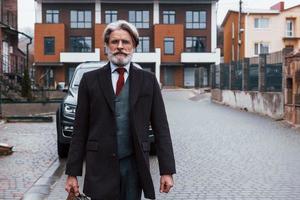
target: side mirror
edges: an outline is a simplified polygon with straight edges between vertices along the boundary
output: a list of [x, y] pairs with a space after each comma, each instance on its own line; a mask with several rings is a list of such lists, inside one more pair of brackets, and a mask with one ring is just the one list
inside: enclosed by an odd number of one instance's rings
[[67, 93], [68, 91], [68, 87], [64, 88], [63, 87], [62, 92], [63, 92]]

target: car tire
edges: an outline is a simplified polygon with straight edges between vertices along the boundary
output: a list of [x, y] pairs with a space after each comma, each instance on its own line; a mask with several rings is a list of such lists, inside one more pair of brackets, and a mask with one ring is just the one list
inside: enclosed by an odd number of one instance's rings
[[60, 142], [59, 138], [59, 134], [61, 134], [62, 133], [60, 121], [60, 108], [59, 108], [56, 113], [56, 119], [57, 135], [57, 150], [59, 158], [67, 158], [69, 150], [70, 145], [69, 144]]

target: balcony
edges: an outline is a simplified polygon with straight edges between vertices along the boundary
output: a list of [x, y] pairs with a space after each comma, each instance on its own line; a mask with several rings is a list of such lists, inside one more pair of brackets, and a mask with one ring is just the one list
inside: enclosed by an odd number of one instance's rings
[[214, 51], [216, 52], [185, 52], [181, 53], [181, 62], [184, 63], [214, 63], [219, 64], [220, 62], [220, 49], [218, 48]]
[[96, 47], [95, 52], [61, 52], [60, 55], [60, 62], [67, 63], [79, 63], [89, 61], [100, 61], [100, 49]]
[[133, 56], [132, 61], [138, 63], [155, 63], [155, 74], [158, 81], [160, 80], [160, 73], [161, 55], [161, 49], [159, 48], [155, 48], [155, 52], [141, 53], [134, 53]]
[[6, 25], [12, 28], [17, 29], [17, 16], [11, 12], [9, 11], [4, 11], [1, 17], [1, 22]]
[[0, 75], [3, 74], [10, 76], [18, 75], [21, 76], [24, 71], [25, 63], [25, 57], [17, 54], [10, 54], [8, 55], [2, 55], [0, 61], [0, 67], [1, 65], [0, 71]]
[[139, 53], [134, 53], [133, 56], [133, 62], [148, 63], [153, 63], [160, 62], [160, 50], [161, 49], [157, 48], [156, 47], [155, 52]]

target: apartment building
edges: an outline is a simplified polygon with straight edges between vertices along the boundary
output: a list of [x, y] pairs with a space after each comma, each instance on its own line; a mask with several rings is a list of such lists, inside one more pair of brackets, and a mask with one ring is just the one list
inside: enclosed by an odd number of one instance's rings
[[229, 10], [221, 26], [224, 28], [224, 62], [227, 63], [237, 60], [239, 54], [241, 58], [258, 56], [259, 54], [276, 52], [281, 50], [286, 47], [290, 48], [299, 49], [300, 47], [300, 4], [286, 9], [284, 6], [284, 2], [280, 2], [267, 9], [251, 9], [247, 8], [242, 10], [241, 16], [240, 31], [241, 29], [240, 38], [240, 50], [238, 54], [238, 31], [239, 25], [238, 21], [239, 15], [239, 11]]
[[1, 43], [0, 48], [1, 55], [0, 62], [1, 63], [0, 72], [1, 79], [14, 80], [20, 80], [24, 71], [25, 61], [25, 55], [18, 47], [18, 36], [17, 11], [17, 0], [0, 0], [0, 39]]
[[220, 63], [220, 51], [217, 47], [216, 0], [156, 0], [152, 1], [146, 0], [106, 0], [35, 0], [36, 8], [35, 41], [35, 62], [37, 82], [49, 87], [55, 87], [60, 81], [68, 84], [76, 66], [80, 63], [86, 61], [103, 61], [107, 60], [106, 50], [103, 42], [102, 35], [104, 29], [108, 23], [121, 19], [127, 20], [138, 28], [140, 35], [140, 44], [135, 51], [133, 61], [139, 64], [145, 69], [153, 72], [161, 83], [165, 86], [192, 87], [209, 85], [209, 72], [210, 64]]

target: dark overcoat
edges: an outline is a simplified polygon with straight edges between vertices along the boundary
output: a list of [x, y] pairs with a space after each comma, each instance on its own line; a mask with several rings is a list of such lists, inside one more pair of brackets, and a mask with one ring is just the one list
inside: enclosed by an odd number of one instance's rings
[[[97, 70], [85, 73], [82, 78], [79, 87], [74, 129], [74, 135], [70, 147], [66, 168], [66, 174], [73, 176], [82, 176], [83, 161], [86, 160], [86, 169], [83, 192], [87, 195], [93, 198], [108, 200], [117, 200], [119, 195], [120, 183], [119, 160], [117, 154], [117, 150], [116, 121], [114, 109], [114, 102], [115, 96], [112, 85], [110, 63]], [[149, 168], [149, 156], [150, 144], [148, 134], [149, 123], [151, 123], [152, 128], [155, 135], [155, 142], [160, 172], [161, 175], [175, 173], [175, 164], [172, 145], [168, 123], [164, 105], [159, 85], [154, 74], [137, 68], [131, 62], [129, 75], [130, 85], [129, 89], [130, 113], [130, 128], [133, 138], [135, 156], [137, 163], [138, 173], [145, 198], [155, 199], [155, 194]]]

